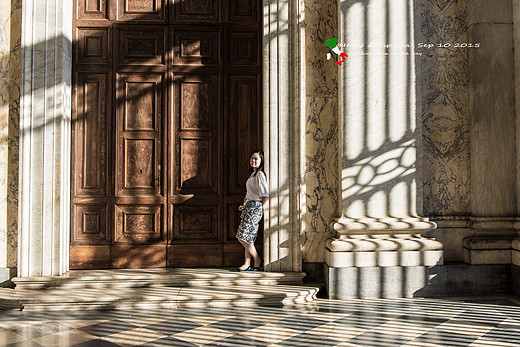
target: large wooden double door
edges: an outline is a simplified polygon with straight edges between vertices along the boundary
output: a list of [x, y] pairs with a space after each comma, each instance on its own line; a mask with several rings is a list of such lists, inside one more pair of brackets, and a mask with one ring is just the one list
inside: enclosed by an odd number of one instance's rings
[[235, 266], [243, 260], [243, 250], [234, 237], [239, 218], [238, 207], [244, 197], [250, 151], [260, 146], [261, 138], [261, 5], [259, 0], [74, 0], [73, 85], [71, 242], [70, 253], [71, 268], [114, 268], [200, 266]]

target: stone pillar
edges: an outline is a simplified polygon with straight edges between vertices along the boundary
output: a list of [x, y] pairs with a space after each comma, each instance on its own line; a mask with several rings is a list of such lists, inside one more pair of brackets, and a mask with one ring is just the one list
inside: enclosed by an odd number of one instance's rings
[[[325, 243], [331, 232], [328, 225], [339, 213], [339, 108], [338, 93], [339, 89], [338, 70], [340, 66], [334, 62], [343, 60], [325, 44], [327, 40], [339, 38], [338, 12], [338, 3], [325, 0], [305, 0], [302, 39], [303, 59], [301, 63], [304, 77], [302, 94], [303, 98], [302, 108], [303, 146], [302, 151], [303, 161], [302, 207], [302, 255], [308, 272], [317, 271], [316, 277], [320, 277], [323, 267]], [[319, 263], [320, 267], [316, 270], [314, 265]], [[330, 53], [330, 59], [326, 58]]]
[[515, 107], [516, 133], [516, 181], [517, 183], [516, 188], [517, 208], [515, 228], [517, 230], [516, 237], [512, 243], [512, 276], [511, 281], [512, 293], [515, 295], [520, 295], [520, 222], [519, 218], [520, 214], [520, 184], [518, 184], [520, 169], [520, 141], [517, 139], [520, 139], [520, 0], [513, 0], [513, 36], [514, 58], [514, 65]]
[[[437, 228], [429, 234], [443, 243], [443, 255], [445, 262], [462, 262], [462, 242], [465, 237], [472, 235], [472, 231], [468, 226], [468, 218], [470, 214], [471, 183], [470, 170], [470, 151], [468, 50], [477, 48], [473, 47], [467, 48], [455, 47], [455, 43], [468, 43], [467, 32], [467, 0], [453, 0], [440, 2], [433, 0], [414, 1], [415, 13], [415, 39], [417, 52], [421, 54], [416, 60], [418, 102], [417, 111], [421, 113], [424, 152], [422, 161], [423, 165], [424, 206], [423, 213], [437, 223]], [[424, 49], [424, 44], [432, 45]], [[451, 46], [444, 47], [445, 43]], [[418, 46], [423, 42], [423, 47]]]
[[281, 0], [276, 2], [264, 0], [263, 83], [264, 99], [263, 114], [264, 149], [266, 157], [266, 169], [271, 193], [268, 210], [265, 214], [264, 229], [264, 261], [266, 271], [301, 271], [300, 236], [300, 213], [301, 153], [300, 98], [301, 85], [300, 52], [301, 9], [298, 0]]
[[21, 79], [20, 64], [21, 10], [21, 0], [3, 1], [0, 5], [0, 127], [2, 141], [0, 143], [0, 286], [16, 275], [17, 253], [17, 224], [18, 214], [17, 203], [18, 181], [18, 145], [19, 123], [19, 84]]
[[59, 275], [68, 270], [69, 259], [70, 209], [70, 136], [71, 90], [72, 2], [68, 0], [27, 0], [22, 3], [22, 88], [20, 126], [20, 193], [19, 248], [18, 277]]
[[422, 190], [421, 157], [422, 145], [421, 120], [416, 110], [414, 23], [414, 2], [406, 0], [346, 0], [341, 2], [341, 40], [345, 51], [349, 56], [347, 65], [341, 68], [341, 103], [343, 107], [342, 163], [341, 180], [342, 216], [332, 224], [335, 234], [326, 243], [326, 284], [330, 298], [410, 297], [428, 284], [427, 267], [442, 263], [442, 243], [425, 236], [426, 232], [435, 228], [435, 224], [422, 217]]
[[514, 90], [512, 0], [499, 0], [491, 2], [483, 0], [468, 0], [468, 42], [480, 43], [480, 48], [469, 50], [470, 99], [471, 195], [471, 211], [470, 226], [473, 231], [473, 235], [464, 239], [463, 260], [471, 264], [511, 264], [512, 239], [515, 234], [514, 224], [517, 208], [516, 144]]

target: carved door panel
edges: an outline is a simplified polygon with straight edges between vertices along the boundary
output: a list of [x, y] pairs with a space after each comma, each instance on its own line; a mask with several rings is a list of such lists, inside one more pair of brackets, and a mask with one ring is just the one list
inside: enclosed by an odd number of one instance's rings
[[[170, 97], [169, 101], [171, 113], [169, 137], [171, 145], [169, 155], [171, 159], [169, 173], [169, 223], [172, 227], [168, 243], [168, 266], [239, 266], [243, 260], [243, 249], [234, 236], [240, 217], [238, 209], [244, 198], [250, 151], [260, 147], [261, 124], [260, 119], [260, 29], [260, 3], [256, 0], [175, 0], [170, 16], [172, 48]], [[256, 244], [262, 252], [262, 241]]]
[[261, 128], [260, 118], [261, 92], [260, 84], [261, 4], [256, 0], [75, 0], [74, 7], [72, 165], [71, 268], [124, 268], [178, 266], [236, 266], [242, 261], [243, 250], [234, 237], [239, 220], [238, 207], [244, 198], [250, 151], [259, 147]]
[[172, 78], [172, 107], [173, 111], [171, 136], [170, 171], [170, 225], [172, 226], [168, 251], [168, 266], [222, 266], [222, 216], [220, 210], [222, 191], [222, 168], [220, 156], [222, 155], [222, 113], [219, 94], [221, 81], [218, 74], [193, 74], [173, 73]]
[[112, 267], [166, 267], [166, 258], [165, 247], [166, 243], [165, 220], [166, 213], [165, 202], [165, 191], [162, 181], [164, 131], [163, 114], [164, 77], [162, 73], [135, 72], [131, 73], [117, 73], [116, 94], [118, 104], [116, 118], [116, 188], [114, 212], [115, 227], [111, 250]]

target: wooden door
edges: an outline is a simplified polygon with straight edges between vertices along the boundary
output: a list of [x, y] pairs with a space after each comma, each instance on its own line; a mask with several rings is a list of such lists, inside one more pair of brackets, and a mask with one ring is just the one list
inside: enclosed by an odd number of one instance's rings
[[71, 253], [71, 268], [124, 268], [178, 266], [236, 266], [242, 261], [243, 251], [234, 236], [239, 219], [238, 209], [245, 192], [244, 184], [247, 177], [249, 153], [260, 145], [261, 68], [260, 63], [260, 1], [246, 0], [75, 0], [73, 122]]

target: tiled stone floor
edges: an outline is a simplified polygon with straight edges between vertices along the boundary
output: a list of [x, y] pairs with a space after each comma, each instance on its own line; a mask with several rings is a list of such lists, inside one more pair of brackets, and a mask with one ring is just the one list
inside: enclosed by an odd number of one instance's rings
[[0, 346], [330, 346], [520, 346], [520, 301], [511, 297], [497, 298], [425, 299], [332, 300], [320, 299], [311, 304], [288, 307], [225, 308], [198, 308], [139, 310], [39, 312], [0, 311]]

